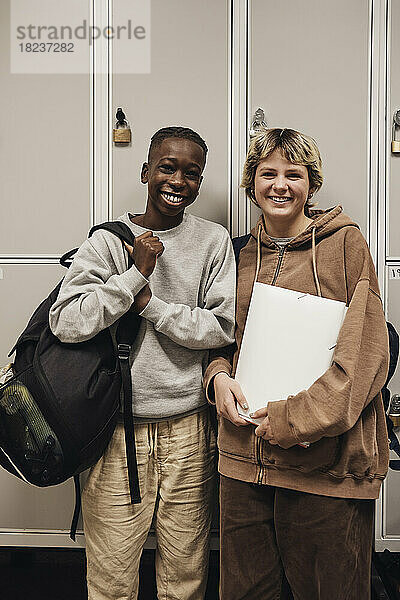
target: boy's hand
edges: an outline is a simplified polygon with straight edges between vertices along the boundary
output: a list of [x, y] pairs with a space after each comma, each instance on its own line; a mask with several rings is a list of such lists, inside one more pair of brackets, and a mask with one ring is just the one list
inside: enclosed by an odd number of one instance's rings
[[232, 422], [235, 426], [241, 426], [250, 425], [247, 421], [240, 417], [238, 413], [236, 403], [238, 402], [245, 410], [247, 407], [247, 403], [239, 384], [239, 383], [230, 377], [225, 373], [217, 373], [214, 378], [214, 384], [215, 398], [217, 414], [224, 417]]
[[154, 270], [156, 263], [157, 257], [163, 253], [164, 247], [158, 236], [154, 236], [152, 232], [149, 231], [135, 237], [134, 248], [125, 242], [123, 242], [132, 259], [137, 269], [141, 272], [144, 277], [148, 278]]
[[142, 312], [147, 305], [150, 300], [152, 295], [149, 285], [147, 283], [134, 298], [134, 302], [132, 306], [133, 310], [138, 313]]

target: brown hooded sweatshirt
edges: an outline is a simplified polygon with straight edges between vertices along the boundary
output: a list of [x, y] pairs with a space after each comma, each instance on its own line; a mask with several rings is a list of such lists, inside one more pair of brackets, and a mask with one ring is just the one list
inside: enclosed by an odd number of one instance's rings
[[[306, 390], [275, 402], [268, 403], [268, 414], [274, 437], [279, 445], [272, 445], [255, 435], [253, 425], [237, 427], [224, 418], [220, 419], [218, 440], [220, 453], [219, 470], [224, 476], [249, 482], [265, 484], [327, 496], [366, 499], [378, 498], [381, 483], [387, 473], [389, 453], [384, 410], [380, 391], [386, 380], [389, 356], [387, 329], [374, 266], [365, 240], [356, 224], [337, 207], [324, 211], [312, 211], [313, 223], [281, 249], [265, 233], [262, 217], [252, 230], [250, 240], [239, 254], [236, 319], [236, 349], [217, 350], [205, 373], [204, 382], [209, 400], [213, 393], [211, 378], [220, 371], [234, 376], [256, 270], [258, 245], [261, 263], [257, 281], [346, 302], [348, 309], [334, 353], [332, 366]], [[312, 442], [308, 448], [300, 447], [299, 442]]]

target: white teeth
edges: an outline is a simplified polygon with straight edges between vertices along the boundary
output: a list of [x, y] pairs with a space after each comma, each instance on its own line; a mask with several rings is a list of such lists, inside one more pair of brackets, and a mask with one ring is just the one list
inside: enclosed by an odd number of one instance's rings
[[169, 202], [175, 203], [178, 204], [183, 201], [184, 198], [182, 196], [174, 195], [166, 193], [162, 193], [162, 196]]
[[291, 200], [291, 197], [268, 197], [271, 199], [276, 202], [283, 203], [287, 201]]

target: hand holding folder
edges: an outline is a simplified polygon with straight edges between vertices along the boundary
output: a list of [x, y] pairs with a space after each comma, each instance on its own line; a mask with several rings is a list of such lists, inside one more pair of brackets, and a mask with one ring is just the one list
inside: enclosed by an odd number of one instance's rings
[[265, 284], [255, 281], [239, 356], [235, 378], [239, 383], [249, 405], [249, 410], [244, 410], [238, 405], [238, 412], [242, 417], [255, 424], [259, 424], [263, 419], [254, 420], [249, 415], [271, 402], [284, 399], [308, 388], [330, 367], [339, 332], [347, 311], [346, 303]]

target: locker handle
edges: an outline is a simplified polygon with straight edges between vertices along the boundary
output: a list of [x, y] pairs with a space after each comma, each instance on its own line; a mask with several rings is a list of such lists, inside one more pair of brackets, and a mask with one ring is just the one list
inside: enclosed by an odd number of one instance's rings
[[259, 107], [255, 112], [252, 119], [252, 122], [251, 126], [249, 130], [249, 136], [250, 138], [255, 136], [259, 130], [263, 129], [268, 127], [266, 122], [265, 119], [265, 113], [263, 109]]
[[116, 114], [116, 118], [118, 123], [122, 126], [127, 124], [125, 113], [123, 112], [122, 108], [118, 108]]
[[400, 153], [400, 140], [396, 140], [396, 129], [400, 127], [400, 110], [395, 110], [393, 117], [392, 126], [392, 134], [391, 149], [392, 153]]

